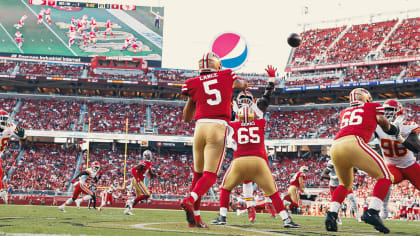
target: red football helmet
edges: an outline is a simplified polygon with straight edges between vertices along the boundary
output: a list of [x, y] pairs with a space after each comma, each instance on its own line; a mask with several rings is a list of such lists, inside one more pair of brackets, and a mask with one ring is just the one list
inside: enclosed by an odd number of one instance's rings
[[254, 99], [252, 93], [248, 91], [243, 91], [239, 93], [237, 97], [237, 104], [239, 108], [240, 108], [245, 105], [250, 107], [252, 104]]
[[100, 168], [100, 163], [98, 161], [94, 161], [92, 164], [93, 169], [96, 171], [98, 171]]
[[216, 72], [221, 70], [222, 68], [222, 64], [220, 59], [219, 56], [212, 52], [210, 52], [203, 55], [203, 56], [199, 61], [199, 72], [200, 74], [204, 72]]
[[248, 106], [243, 106], [239, 108], [237, 115], [239, 121], [246, 123], [253, 121], [255, 118], [255, 112]]
[[404, 110], [401, 104], [397, 100], [391, 99], [389, 99], [384, 102], [383, 106], [385, 110], [385, 116], [389, 121], [393, 122], [399, 116], [405, 115], [404, 114]]
[[4, 130], [5, 129], [9, 126], [10, 122], [9, 114], [4, 110], [0, 110], [0, 129]]
[[361, 88], [355, 88], [357, 89], [353, 89], [350, 94], [350, 106], [356, 106], [373, 101], [371, 95], [368, 90]]

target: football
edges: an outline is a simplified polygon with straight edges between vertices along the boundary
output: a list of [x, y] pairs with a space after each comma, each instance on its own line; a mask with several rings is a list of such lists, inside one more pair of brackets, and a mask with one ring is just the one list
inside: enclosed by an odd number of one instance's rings
[[300, 36], [301, 35], [295, 34], [297, 33], [292, 33], [287, 39], [288, 44], [292, 47], [297, 47], [301, 44], [302, 40]]

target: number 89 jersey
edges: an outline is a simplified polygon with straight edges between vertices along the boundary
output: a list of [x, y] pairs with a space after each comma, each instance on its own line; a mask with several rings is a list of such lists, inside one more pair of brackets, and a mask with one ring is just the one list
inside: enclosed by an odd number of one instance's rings
[[[381, 128], [382, 127], [378, 126], [375, 132], [376, 137], [380, 140], [380, 144], [382, 153], [385, 158], [386, 164], [390, 164], [399, 168], [406, 168], [412, 165], [416, 160], [416, 159], [413, 153], [402, 145], [399, 141], [397, 141], [395, 136], [386, 134]], [[416, 133], [419, 131], [419, 127], [416, 123], [412, 122], [407, 122], [400, 126], [400, 133], [403, 138], [407, 138], [410, 133]]]
[[236, 75], [231, 69], [221, 71], [192, 78], [185, 81], [182, 87], [182, 94], [190, 96], [196, 105], [195, 119], [196, 121], [203, 118], [210, 119], [221, 119], [229, 122], [231, 119], [231, 99], [233, 91], [233, 83], [236, 79]]
[[350, 107], [345, 109], [341, 111], [340, 116], [340, 129], [335, 139], [346, 136], [351, 135], [359, 136], [361, 138], [367, 143], [368, 143], [371, 137], [377, 126], [376, 115], [384, 115], [384, 108], [378, 103], [364, 103], [363, 105]]
[[233, 152], [234, 158], [237, 158], [245, 156], [257, 156], [263, 158], [268, 162], [265, 146], [265, 138], [264, 140], [266, 123], [265, 119], [257, 119], [247, 123], [243, 123], [239, 121], [231, 122], [230, 124], [234, 131], [233, 139], [237, 142], [237, 150]]

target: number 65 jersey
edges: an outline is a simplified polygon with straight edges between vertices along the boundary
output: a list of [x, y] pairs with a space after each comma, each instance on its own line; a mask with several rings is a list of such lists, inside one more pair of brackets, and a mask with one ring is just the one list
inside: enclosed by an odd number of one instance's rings
[[376, 115], [384, 115], [384, 109], [381, 104], [377, 103], [365, 103], [362, 105], [349, 107], [341, 111], [340, 116], [340, 129], [338, 133], [335, 138], [336, 139], [340, 138], [345, 136], [352, 135], [358, 136], [363, 139], [365, 143], [369, 142], [376, 128], [377, 124]]
[[233, 152], [234, 158], [237, 158], [245, 156], [255, 156], [260, 157], [264, 159], [268, 162], [265, 146], [265, 137], [264, 139], [265, 134], [266, 120], [264, 119], [257, 119], [250, 122], [246, 123], [239, 121], [231, 122], [230, 125], [234, 129], [234, 133], [233, 137], [237, 144], [237, 150]]
[[229, 122], [231, 119], [231, 99], [233, 91], [233, 84], [236, 79], [236, 74], [231, 70], [230, 69], [198, 76], [185, 81], [182, 87], [182, 94], [190, 96], [196, 105], [195, 120], [204, 119], [220, 119]]
[[[380, 126], [378, 126], [375, 132], [375, 136], [379, 139], [382, 153], [385, 159], [386, 164], [391, 164], [389, 165], [395, 166], [399, 168], [406, 168], [412, 165], [416, 161], [416, 157], [414, 156], [413, 152], [404, 147], [396, 138], [395, 135], [388, 135], [382, 130]], [[406, 122], [400, 126], [400, 133], [404, 140], [407, 138], [410, 133], [417, 133], [419, 130], [419, 126], [414, 122]]]

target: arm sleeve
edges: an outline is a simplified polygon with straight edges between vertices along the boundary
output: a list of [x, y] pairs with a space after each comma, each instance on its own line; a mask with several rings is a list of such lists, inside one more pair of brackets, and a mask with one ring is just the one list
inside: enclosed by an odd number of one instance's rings
[[420, 141], [418, 136], [418, 132], [411, 132], [403, 143], [402, 143], [406, 148], [415, 153], [418, 153], [420, 150]]

